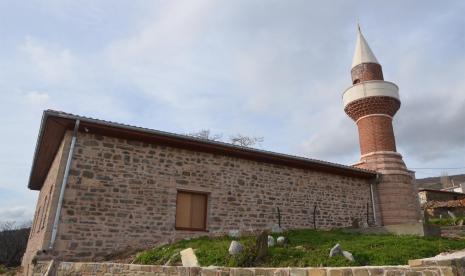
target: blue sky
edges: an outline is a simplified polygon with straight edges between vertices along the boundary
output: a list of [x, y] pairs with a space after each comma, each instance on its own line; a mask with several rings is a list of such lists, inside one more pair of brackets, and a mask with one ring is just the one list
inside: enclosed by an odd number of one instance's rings
[[237, 133], [265, 137], [261, 147], [269, 150], [348, 164], [356, 163], [359, 155], [358, 138], [355, 125], [343, 112], [341, 93], [351, 84], [350, 69], [356, 36], [356, 20], [360, 21], [365, 36], [383, 68], [386, 80], [395, 82], [400, 88], [402, 106], [394, 121], [398, 148], [410, 168], [462, 168], [445, 170], [417, 170], [417, 177], [439, 175], [444, 171], [450, 174], [465, 173], [465, 3], [458, 0], [445, 3], [434, 1], [218, 1], [211, 0], [187, 1], [100, 1], [33, 0], [31, 1], [0, 1], [0, 92], [0, 220], [27, 220], [32, 218], [38, 192], [27, 190], [27, 182], [42, 112], [47, 108], [181, 134], [207, 128], [226, 137]]

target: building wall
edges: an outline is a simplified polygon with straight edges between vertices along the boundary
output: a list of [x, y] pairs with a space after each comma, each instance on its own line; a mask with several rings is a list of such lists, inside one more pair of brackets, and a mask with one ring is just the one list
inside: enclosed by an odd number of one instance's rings
[[28, 266], [30, 265], [32, 260], [38, 251], [48, 248], [52, 227], [55, 216], [57, 203], [60, 191], [60, 187], [62, 182], [66, 160], [69, 150], [69, 145], [71, 137], [71, 133], [67, 133], [64, 138], [55, 156], [43, 185], [40, 191], [37, 202], [36, 209], [25, 254], [23, 255], [22, 264], [23, 268], [27, 271], [29, 270]]
[[374, 152], [361, 157], [361, 161], [355, 166], [376, 171], [382, 175], [377, 184], [377, 196], [379, 200], [378, 209], [381, 215], [380, 220], [384, 226], [386, 225], [418, 223], [421, 218], [420, 205], [417, 186], [416, 187], [414, 172], [408, 170], [399, 153], [393, 152]]
[[420, 199], [421, 197], [421, 202], [424, 203], [431, 201], [445, 201], [463, 199], [465, 198], [465, 194], [455, 193], [451, 192], [435, 191], [427, 190], [423, 190], [419, 192]]
[[[56, 253], [65, 260], [99, 260], [110, 253], [131, 248], [144, 248], [190, 236], [223, 234], [232, 229], [250, 231], [268, 228], [277, 223], [276, 207], [280, 207], [283, 228], [313, 228], [313, 206], [317, 204], [317, 228], [326, 229], [350, 226], [353, 219], [366, 220], [368, 210], [371, 219], [369, 180], [349, 177], [246, 160], [232, 157], [192, 151], [84, 133], [79, 133], [65, 196], [55, 249]], [[191, 232], [175, 230], [175, 218], [177, 189], [209, 192], [208, 203], [207, 232]]]
[[[76, 275], [85, 276], [105, 276], [109, 275], [116, 276], [180, 276], [184, 275], [195, 276], [213, 275], [232, 276], [240, 275], [255, 276], [271, 275], [280, 276], [315, 276], [338, 275], [353, 275], [357, 276], [376, 275], [411, 275], [446, 276], [461, 275], [465, 275], [465, 258], [452, 260], [433, 260], [421, 259], [409, 261], [409, 265], [374, 266], [332, 267], [288, 267], [284, 268], [270, 267], [193, 267], [171, 266], [147, 265], [112, 263], [82, 263], [62, 262], [56, 265], [56, 274], [59, 276]], [[46, 274], [49, 264], [46, 262], [41, 262], [34, 269], [34, 276], [41, 276]]]

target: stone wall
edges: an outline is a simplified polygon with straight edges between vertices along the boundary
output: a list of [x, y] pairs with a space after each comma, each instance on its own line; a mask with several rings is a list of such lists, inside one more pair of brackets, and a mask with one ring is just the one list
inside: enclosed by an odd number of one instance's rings
[[[307, 276], [382, 276], [386, 275], [413, 276], [420, 276], [424, 275], [433, 276], [448, 276], [463, 275], [464, 269], [464, 260], [443, 261], [442, 263], [430, 262], [429, 263], [419, 260], [408, 266], [383, 266], [361, 267], [324, 267], [314, 268], [310, 267], [304, 268], [231, 268], [223, 267], [209, 268], [162, 266], [143, 265], [108, 263], [78, 263], [64, 262], [57, 265], [56, 272], [56, 276], [105, 276], [109, 275], [118, 276], [201, 276]], [[33, 276], [42, 276], [47, 264], [39, 264]]]
[[23, 255], [22, 264], [23, 269], [28, 270], [32, 260], [38, 251], [48, 248], [52, 229], [53, 221], [55, 217], [57, 203], [60, 191], [59, 187], [60, 187], [63, 177], [66, 161], [68, 155], [71, 136], [69, 132], [64, 138], [55, 156], [41, 190], [37, 202], [36, 209], [25, 254]]
[[434, 201], [446, 201], [463, 199], [465, 198], [465, 194], [461, 193], [450, 192], [444, 191], [421, 190], [420, 190], [419, 195], [421, 199], [421, 203], [423, 204], [427, 202]]
[[[317, 203], [316, 228], [325, 229], [351, 226], [353, 218], [362, 221], [373, 217], [370, 197], [369, 180], [246, 160], [233, 157], [192, 151], [79, 132], [67, 187], [65, 194], [54, 254], [64, 260], [74, 261], [101, 260], [109, 253], [136, 248], [145, 248], [191, 236], [220, 235], [232, 229], [250, 231], [268, 228], [277, 223], [276, 207], [280, 207], [283, 228], [313, 228], [313, 207]], [[192, 232], [175, 230], [176, 190], [202, 191], [208, 193], [208, 205], [207, 232]]]

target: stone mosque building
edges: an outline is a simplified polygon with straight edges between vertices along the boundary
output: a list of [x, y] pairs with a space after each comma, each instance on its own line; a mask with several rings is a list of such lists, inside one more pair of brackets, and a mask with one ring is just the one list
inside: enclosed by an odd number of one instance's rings
[[343, 92], [344, 111], [356, 122], [359, 133], [361, 156], [357, 164], [350, 166], [238, 146], [69, 114], [50, 110], [44, 112], [33, 161], [28, 188], [40, 192], [26, 252], [23, 258], [23, 267], [28, 271], [35, 256], [71, 261], [84, 261], [101, 260], [110, 254], [130, 248], [148, 248], [158, 244], [198, 235], [221, 235], [231, 230], [256, 231], [273, 228], [278, 222], [278, 208], [283, 229], [310, 228], [327, 229], [353, 226], [354, 220], [372, 226], [418, 223], [420, 216], [419, 207], [413, 173], [406, 168], [401, 155], [397, 153], [392, 123], [393, 117], [400, 106], [398, 88], [394, 83], [384, 81], [381, 66], [359, 29], [351, 73], [353, 85]]

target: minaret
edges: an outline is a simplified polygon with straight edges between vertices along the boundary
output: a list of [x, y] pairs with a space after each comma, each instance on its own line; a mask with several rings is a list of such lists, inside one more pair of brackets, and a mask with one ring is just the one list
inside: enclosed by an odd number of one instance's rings
[[418, 222], [420, 218], [420, 212], [417, 191], [414, 182], [414, 174], [406, 168], [401, 155], [396, 152], [396, 145], [392, 122], [394, 116], [401, 104], [397, 85], [391, 82], [384, 81], [382, 68], [361, 32], [360, 27], [358, 27], [357, 41], [352, 65], [351, 74], [353, 86], [347, 89], [343, 94], [344, 112], [356, 122], [358, 128], [361, 153], [360, 162], [354, 166], [374, 170], [381, 174], [377, 187], [377, 201], [378, 223], [385, 225], [412, 223]]

